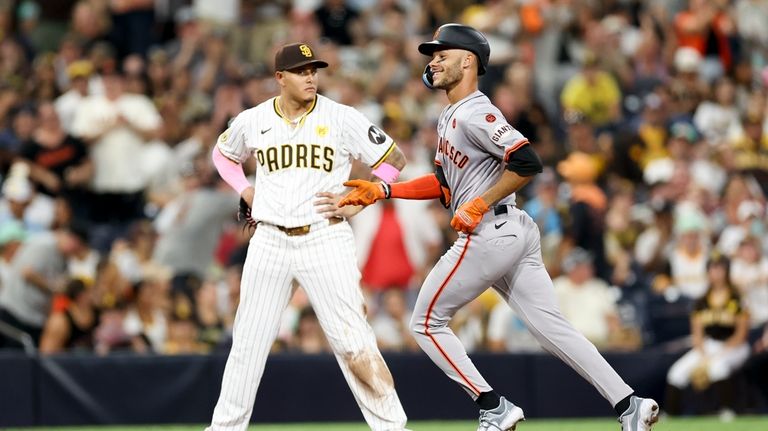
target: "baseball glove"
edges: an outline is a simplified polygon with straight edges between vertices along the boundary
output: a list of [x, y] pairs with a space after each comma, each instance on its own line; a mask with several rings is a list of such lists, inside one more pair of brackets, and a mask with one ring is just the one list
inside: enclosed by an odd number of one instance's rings
[[252, 217], [251, 212], [251, 208], [245, 200], [241, 196], [239, 203], [238, 209], [237, 218], [239, 222], [243, 223], [243, 228], [250, 230], [255, 230], [258, 223]]
[[696, 391], [702, 391], [706, 389], [710, 386], [711, 382], [709, 376], [708, 363], [707, 359], [703, 360], [692, 370], [690, 378], [691, 378], [691, 384], [692, 388]]

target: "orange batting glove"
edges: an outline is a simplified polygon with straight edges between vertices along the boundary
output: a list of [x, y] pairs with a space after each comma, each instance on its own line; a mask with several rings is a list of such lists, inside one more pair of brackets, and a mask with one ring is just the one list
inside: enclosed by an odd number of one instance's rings
[[489, 207], [482, 197], [477, 197], [472, 200], [465, 203], [458, 208], [451, 221], [451, 225], [456, 231], [470, 234], [477, 226], [483, 218], [484, 213], [488, 211]]
[[339, 201], [338, 206], [343, 207], [349, 205], [360, 205], [367, 206], [372, 204], [381, 199], [385, 199], [385, 193], [383, 187], [380, 183], [363, 180], [351, 180], [343, 183], [344, 186], [356, 188], [352, 190]]

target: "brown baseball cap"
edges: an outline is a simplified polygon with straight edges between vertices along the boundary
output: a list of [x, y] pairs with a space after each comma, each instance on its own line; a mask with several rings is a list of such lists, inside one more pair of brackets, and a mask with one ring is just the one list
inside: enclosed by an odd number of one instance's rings
[[281, 71], [294, 69], [308, 65], [312, 65], [318, 68], [327, 68], [329, 64], [316, 58], [313, 50], [307, 43], [295, 43], [281, 47], [275, 55], [275, 71]]

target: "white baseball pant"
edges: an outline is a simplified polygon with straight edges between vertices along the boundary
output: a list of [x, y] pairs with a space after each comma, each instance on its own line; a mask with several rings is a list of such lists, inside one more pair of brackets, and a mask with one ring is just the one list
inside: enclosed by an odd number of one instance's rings
[[683, 389], [691, 382], [691, 374], [703, 360], [707, 360], [707, 369], [710, 382], [717, 382], [727, 379], [737, 369], [746, 362], [750, 354], [750, 349], [747, 343], [733, 348], [726, 348], [725, 342], [707, 338], [703, 344], [703, 352], [695, 349], [690, 350], [676, 361], [669, 370], [667, 376], [668, 383], [676, 388]]
[[259, 224], [250, 242], [241, 282], [240, 302], [233, 329], [233, 344], [226, 364], [220, 397], [214, 411], [210, 431], [246, 431], [253, 410], [256, 393], [264, 370], [267, 357], [278, 331], [281, 315], [288, 303], [292, 292], [291, 284], [294, 277], [305, 290], [350, 388], [370, 428], [377, 431], [403, 431], [406, 421], [406, 416], [396, 393], [391, 375], [379, 352], [374, 334], [364, 315], [364, 300], [359, 285], [360, 272], [357, 268], [352, 230], [347, 222], [330, 225], [325, 221], [312, 226], [310, 233], [299, 236], [289, 236], [274, 226], [263, 223]]

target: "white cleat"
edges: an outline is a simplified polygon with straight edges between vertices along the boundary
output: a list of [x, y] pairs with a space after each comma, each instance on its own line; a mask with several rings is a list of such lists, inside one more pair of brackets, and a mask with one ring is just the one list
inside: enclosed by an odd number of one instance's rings
[[517, 423], [525, 420], [523, 410], [501, 396], [499, 406], [492, 410], [481, 410], [480, 414], [478, 431], [504, 431], [515, 430]]
[[653, 426], [659, 420], [659, 408], [657, 402], [652, 399], [642, 398], [633, 395], [630, 399], [630, 407], [620, 416], [618, 420], [621, 424], [621, 431], [651, 431]]

